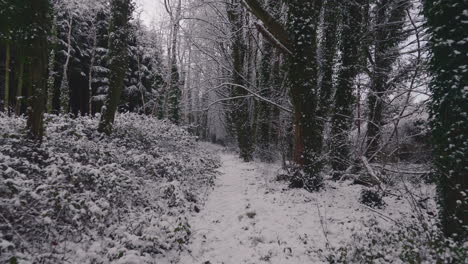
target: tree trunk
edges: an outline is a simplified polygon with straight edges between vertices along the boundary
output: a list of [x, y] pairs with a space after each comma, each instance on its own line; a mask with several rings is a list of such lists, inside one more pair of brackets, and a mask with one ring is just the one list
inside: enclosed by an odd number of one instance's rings
[[[273, 113], [276, 109], [269, 104], [269, 103], [259, 99], [256, 103], [257, 119], [256, 123], [257, 125], [257, 143], [259, 151], [260, 159], [265, 162], [273, 162], [273, 148], [272, 150], [273, 135], [272, 122], [276, 120]], [[273, 80], [278, 77], [274, 75], [276, 63], [272, 64], [272, 58], [277, 59], [275, 55], [274, 47], [265, 37], [262, 42], [262, 48], [259, 73], [259, 95], [265, 98], [272, 98], [275, 88], [280, 85]], [[279, 19], [278, 15], [273, 15], [279, 13], [280, 3], [277, 1], [269, 1], [267, 7], [267, 11], [273, 14], [272, 16], [275, 20]]]
[[429, 43], [432, 53], [429, 68], [433, 75], [430, 85], [432, 96], [430, 104], [430, 125], [432, 129], [432, 141], [434, 149], [434, 164], [436, 169], [438, 200], [440, 208], [440, 216], [443, 230], [446, 236], [452, 236], [461, 243], [466, 242], [468, 227], [468, 208], [467, 189], [468, 167], [466, 163], [468, 159], [468, 106], [467, 102], [468, 92], [468, 76], [466, 72], [468, 57], [466, 52], [468, 48], [466, 24], [466, 12], [468, 5], [467, 1], [446, 0], [444, 1], [424, 1], [424, 10], [427, 17], [429, 30], [432, 34]]
[[318, 76], [317, 57], [317, 32], [319, 17], [322, 1], [311, 1], [293, 0], [288, 3], [289, 7], [288, 28], [291, 34], [292, 44], [292, 55], [288, 58], [289, 70], [289, 87], [291, 94], [295, 115], [295, 126], [294, 161], [303, 168], [305, 176], [304, 181], [305, 187], [310, 190], [317, 190], [323, 185], [323, 180], [320, 175], [322, 167], [322, 161], [320, 155], [322, 148], [322, 135], [316, 113], [318, 102], [318, 89], [317, 80]]
[[130, 0], [113, 0], [111, 3], [111, 19], [109, 39], [109, 54], [110, 62], [109, 71], [110, 78], [109, 90], [99, 125], [98, 130], [100, 132], [109, 135], [111, 134], [116, 111], [120, 100], [121, 93], [124, 87], [124, 80], [128, 65], [128, 51], [129, 23], [133, 9], [133, 7]]
[[63, 72], [62, 79], [60, 87], [60, 111], [63, 115], [69, 113], [70, 109], [70, 90], [68, 78], [68, 67], [71, 55], [71, 38], [72, 32], [73, 18], [72, 14], [69, 14], [70, 18], [70, 19], [67, 24], [68, 25], [67, 42], [67, 52], [66, 59], [65, 63], [63, 67]]
[[19, 56], [19, 68], [18, 79], [16, 97], [16, 115], [21, 115], [21, 110], [23, 98], [22, 95], [23, 90], [24, 72], [25, 60], [24, 56], [20, 55]]
[[317, 110], [319, 119], [320, 126], [319, 129], [323, 132], [326, 118], [327, 120], [331, 102], [331, 98], [333, 91], [333, 78], [335, 61], [337, 50], [337, 44], [338, 40], [337, 35], [337, 31], [340, 14], [338, 7], [339, 3], [334, 0], [327, 0], [324, 6], [324, 23], [323, 21], [324, 40], [321, 46], [322, 56], [321, 60], [322, 62], [321, 73], [319, 106]]
[[179, 0], [177, 5], [175, 14], [170, 14], [173, 18], [173, 27], [171, 39], [170, 68], [170, 77], [168, 93], [168, 116], [170, 120], [176, 124], [179, 124], [180, 120], [180, 96], [181, 98], [180, 76], [177, 63], [177, 47], [181, 16], [181, 0]]
[[[231, 32], [233, 36], [232, 45], [232, 50], [233, 74], [232, 79], [235, 86], [231, 86], [231, 97], [240, 97], [247, 96], [248, 92], [241, 86], [245, 86], [244, 74], [245, 72], [244, 68], [246, 51], [244, 36], [243, 10], [239, 0], [232, 0], [227, 9], [228, 16], [231, 26]], [[234, 124], [241, 158], [247, 162], [252, 160], [252, 153], [253, 151], [251, 137], [252, 132], [249, 117], [249, 109], [248, 100], [245, 98], [240, 98], [233, 101], [233, 108], [231, 114], [232, 120]]]
[[8, 115], [9, 113], [9, 97], [10, 77], [10, 69], [11, 53], [11, 49], [10, 44], [8, 41], [6, 44], [6, 48], [5, 67], [5, 83], [4, 102], [4, 110]]
[[47, 92], [47, 97], [46, 110], [48, 113], [52, 113], [53, 109], [53, 103], [55, 91], [55, 57], [56, 55], [55, 46], [57, 43], [57, 25], [56, 17], [54, 16], [52, 24], [52, 41], [51, 41], [53, 46], [50, 52], [48, 66], [48, 71]]
[[[363, 11], [361, 7], [369, 0], [360, 0], [354, 3], [346, 3], [343, 12], [343, 28], [341, 38], [341, 51], [342, 55], [341, 62], [341, 67], [338, 74], [336, 91], [334, 99], [335, 103], [335, 112], [332, 118], [331, 139], [331, 161], [332, 169], [337, 172], [341, 172], [347, 169], [350, 164], [350, 143], [348, 137], [352, 125], [353, 103], [354, 105], [353, 87], [354, 81], [358, 73], [358, 69], [360, 58], [360, 41], [362, 34]], [[334, 178], [340, 177], [340, 173], [335, 173]]]
[[31, 2], [31, 6], [36, 15], [32, 19], [35, 25], [39, 26], [36, 31], [37, 32], [33, 39], [31, 47], [29, 48], [30, 60], [29, 67], [30, 81], [28, 90], [30, 91], [31, 95], [28, 101], [28, 113], [27, 126], [29, 131], [28, 136], [35, 140], [42, 140], [44, 127], [43, 122], [43, 117], [45, 102], [45, 94], [47, 86], [48, 46], [47, 36], [50, 23], [49, 18], [49, 11], [50, 5], [48, 0], [36, 0]]
[[92, 45], [89, 71], [88, 78], [88, 91], [89, 95], [88, 102], [88, 111], [89, 116], [93, 116], [93, 82], [94, 74], [93, 76], [96, 59], [97, 36], [97, 29], [95, 24], [93, 21], [92, 30]]
[[192, 83], [192, 64], [191, 66], [192, 60], [192, 48], [191, 44], [188, 48], [188, 58], [186, 79], [185, 83], [186, 85], [185, 89], [187, 94], [187, 99], [186, 97], [187, 103], [187, 112], [186, 119], [189, 126], [190, 126], [194, 123], [193, 116], [193, 98], [192, 94], [193, 94], [191, 83]]
[[406, 38], [402, 31], [406, 15], [405, 11], [409, 4], [409, 0], [382, 0], [377, 3], [376, 26], [374, 49], [374, 65], [371, 80], [371, 85], [368, 97], [368, 106], [369, 114], [367, 128], [367, 147], [366, 154], [370, 162], [379, 155], [380, 149], [381, 129], [383, 125], [383, 115], [385, 108], [385, 103], [387, 88], [387, 83], [392, 70], [392, 66], [398, 56], [397, 48], [400, 42]]

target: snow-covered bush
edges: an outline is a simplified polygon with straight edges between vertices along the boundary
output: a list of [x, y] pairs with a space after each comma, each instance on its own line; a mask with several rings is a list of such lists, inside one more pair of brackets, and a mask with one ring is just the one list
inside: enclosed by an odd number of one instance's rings
[[383, 142], [387, 142], [391, 136], [390, 141], [382, 150], [384, 156], [388, 157], [392, 160], [397, 160], [418, 163], [427, 163], [431, 158], [431, 151], [429, 143], [430, 139], [430, 135], [427, 118], [425, 115], [417, 115], [401, 120], [398, 125], [398, 131], [395, 131], [394, 124], [385, 126], [382, 137], [383, 137]]
[[323, 187], [323, 175], [320, 174], [313, 177], [308, 177], [305, 173], [303, 169], [299, 165], [292, 162], [288, 162], [281, 172], [277, 175], [276, 179], [279, 181], [289, 181], [289, 188], [304, 188], [309, 191], [316, 191]]
[[332, 253], [327, 256], [328, 263], [375, 263], [402, 264], [407, 263], [414, 264], [425, 263], [429, 264], [436, 263], [444, 264], [459, 263], [465, 263], [468, 259], [468, 242], [462, 243], [456, 243], [449, 239], [444, 238], [440, 232], [435, 226], [431, 228], [413, 220], [411, 223], [399, 223], [389, 230], [383, 229], [376, 225], [370, 228], [367, 232], [357, 233], [353, 235], [352, 240], [348, 245], [337, 249], [332, 249]]
[[383, 200], [382, 196], [378, 191], [370, 189], [363, 189], [360, 194], [359, 202], [370, 207], [377, 208], [381, 208], [385, 207], [385, 203]]
[[40, 263], [152, 263], [155, 256], [178, 250], [188, 241], [191, 231], [186, 217], [211, 187], [219, 161], [210, 153], [197, 147], [196, 139], [185, 131], [165, 121], [157, 121], [150, 117], [131, 114], [119, 114], [116, 119], [114, 132], [109, 138], [96, 132], [98, 118], [79, 117], [75, 119], [51, 115], [46, 117], [46, 135], [41, 145], [26, 140], [23, 134], [25, 119], [0, 116], [0, 262]]

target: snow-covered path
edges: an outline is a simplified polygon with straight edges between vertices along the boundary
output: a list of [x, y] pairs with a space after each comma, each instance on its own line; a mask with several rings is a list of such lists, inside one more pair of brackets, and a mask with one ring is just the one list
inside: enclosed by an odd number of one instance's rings
[[222, 166], [215, 187], [201, 211], [191, 217], [190, 222], [193, 235], [191, 242], [181, 256], [179, 263], [184, 264], [254, 264], [261, 263], [284, 264], [298, 264], [323, 263], [327, 250], [327, 243], [332, 247], [339, 247], [350, 241], [351, 235], [356, 232], [366, 232], [366, 226], [378, 223], [381, 228], [393, 223], [378, 216], [387, 214], [387, 218], [408, 218], [412, 208], [404, 200], [386, 197], [387, 208], [377, 214], [362, 206], [358, 201], [362, 187], [348, 182], [337, 182], [327, 181], [325, 189], [319, 192], [310, 193], [302, 189], [288, 189], [287, 183], [275, 181], [279, 166], [254, 162], [250, 163], [243, 162], [234, 154], [220, 150]]
[[[275, 191], [270, 189], [268, 185], [274, 184], [278, 186], [278, 182], [268, 183], [275, 173], [275, 166], [258, 163], [244, 163], [231, 153], [221, 153], [222, 166], [220, 170], [221, 174], [217, 180], [216, 187], [209, 197], [202, 211], [190, 220], [194, 236], [189, 247], [191, 253], [185, 253], [180, 262], [184, 264], [201, 263], [211, 264], [264, 263], [317, 263], [316, 253], [312, 251], [325, 246], [323, 231], [314, 203], [307, 203], [303, 199], [296, 204], [290, 199], [281, 199]], [[279, 195], [284, 195], [280, 190]], [[314, 245], [314, 241], [320, 245]]]

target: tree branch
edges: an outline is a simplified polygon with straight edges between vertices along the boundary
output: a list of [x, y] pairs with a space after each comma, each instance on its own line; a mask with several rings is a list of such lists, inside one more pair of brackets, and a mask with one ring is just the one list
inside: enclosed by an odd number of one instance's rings
[[273, 45], [275, 46], [284, 53], [291, 56], [292, 52], [277, 39], [264, 27], [263, 23], [255, 23], [255, 25], [257, 29], [264, 37], [266, 39]]
[[[287, 50], [291, 50], [292, 44], [288, 33], [282, 25], [265, 10], [263, 8], [260, 3], [256, 0], [243, 0], [243, 4], [247, 7], [247, 9], [255, 15], [258, 19], [262, 21], [265, 27], [268, 31], [282, 46], [286, 47]], [[271, 40], [270, 38], [267, 39]]]

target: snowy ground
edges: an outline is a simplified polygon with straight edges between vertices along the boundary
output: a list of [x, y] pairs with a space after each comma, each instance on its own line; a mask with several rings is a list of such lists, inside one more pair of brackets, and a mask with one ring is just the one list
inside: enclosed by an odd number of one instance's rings
[[214, 189], [200, 213], [194, 215], [189, 220], [193, 234], [188, 252], [183, 253], [179, 263], [184, 264], [201, 263], [205, 264], [266, 263], [286, 264], [315, 263], [322, 263], [329, 246], [336, 247], [343, 246], [350, 238], [352, 233], [361, 230], [370, 224], [389, 225], [394, 217], [399, 218], [409, 213], [411, 209], [405, 199], [386, 197], [385, 201], [388, 205], [384, 211], [374, 211], [359, 204], [359, 193], [362, 187], [345, 182], [328, 184], [325, 190], [318, 193], [310, 193], [299, 189], [289, 190], [286, 183], [275, 181], [279, 165], [256, 163], [243, 163], [235, 154], [220, 151], [222, 166]]

